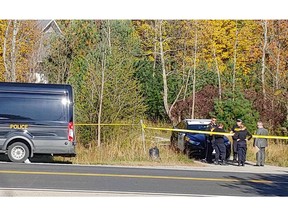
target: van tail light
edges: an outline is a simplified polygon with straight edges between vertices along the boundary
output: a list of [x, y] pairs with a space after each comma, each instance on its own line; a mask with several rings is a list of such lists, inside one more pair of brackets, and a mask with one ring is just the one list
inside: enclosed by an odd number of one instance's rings
[[68, 127], [68, 141], [72, 141], [70, 142], [74, 141], [74, 123], [73, 122], [69, 122]]

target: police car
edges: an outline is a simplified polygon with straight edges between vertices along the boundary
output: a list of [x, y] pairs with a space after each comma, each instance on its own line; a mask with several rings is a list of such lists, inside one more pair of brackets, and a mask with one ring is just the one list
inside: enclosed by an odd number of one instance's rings
[[[193, 157], [201, 159], [205, 158], [206, 155], [208, 135], [207, 134], [195, 133], [183, 132], [173, 131], [170, 139], [171, 143], [171, 146], [175, 149], [184, 153], [189, 157]], [[210, 119], [186, 119], [182, 121], [175, 127], [174, 128], [176, 129], [180, 129], [198, 131], [208, 131], [208, 126], [211, 121]], [[226, 147], [226, 158], [230, 158], [231, 148], [231, 144], [229, 140], [226, 136], [224, 136], [224, 140]], [[213, 154], [215, 154], [215, 151], [213, 151]]]

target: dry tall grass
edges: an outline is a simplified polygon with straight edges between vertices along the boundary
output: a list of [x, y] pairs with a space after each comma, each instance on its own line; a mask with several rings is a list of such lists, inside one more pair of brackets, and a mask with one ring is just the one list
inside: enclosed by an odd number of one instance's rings
[[[91, 164], [114, 165], [147, 165], [151, 166], [156, 165], [179, 165], [192, 166], [194, 165], [193, 160], [189, 159], [183, 154], [177, 153], [170, 149], [170, 136], [171, 132], [146, 130], [145, 133], [145, 145], [143, 145], [140, 125], [133, 127], [122, 127], [114, 128], [110, 133], [113, 138], [106, 139], [102, 142], [100, 147], [97, 147], [96, 139], [91, 141], [89, 144], [78, 143], [76, 148], [77, 156], [71, 159], [64, 158], [64, 159], [57, 157], [58, 161], [68, 160], [76, 164]], [[160, 154], [160, 160], [151, 160], [149, 156], [149, 149], [155, 146], [159, 147]], [[165, 138], [167, 139], [159, 139], [159, 137]], [[163, 124], [159, 127], [165, 127]]]
[[[96, 138], [89, 143], [77, 143], [77, 157], [70, 159], [57, 157], [57, 161], [69, 161], [76, 164], [83, 164], [124, 165], [176, 165], [194, 166], [193, 160], [189, 159], [184, 155], [180, 153], [177, 153], [169, 148], [171, 132], [154, 130], [145, 130], [145, 146], [143, 146], [141, 134], [141, 127], [140, 126], [128, 127], [115, 127], [112, 129], [107, 127], [104, 131], [104, 139], [100, 147], [97, 147]], [[282, 166], [288, 166], [288, 145], [287, 141], [279, 142], [277, 145], [273, 140], [269, 141], [269, 146], [266, 150], [266, 164]], [[149, 149], [155, 146], [159, 147], [161, 160], [153, 161], [149, 158]], [[247, 159], [248, 160], [256, 163], [256, 157], [252, 145], [252, 141], [248, 142]], [[154, 125], [150, 123], [148, 124], [156, 127], [171, 128], [171, 126], [167, 124], [160, 124]], [[111, 138], [105, 138], [105, 133], [109, 132]]]
[[[276, 143], [273, 139], [273, 142], [272, 139], [269, 143], [268, 147], [266, 149], [266, 158], [265, 163], [267, 164], [279, 166], [288, 166], [288, 143], [284, 141]], [[253, 142], [249, 143], [247, 153], [247, 158], [249, 161], [256, 162], [256, 154], [253, 150], [252, 143]]]

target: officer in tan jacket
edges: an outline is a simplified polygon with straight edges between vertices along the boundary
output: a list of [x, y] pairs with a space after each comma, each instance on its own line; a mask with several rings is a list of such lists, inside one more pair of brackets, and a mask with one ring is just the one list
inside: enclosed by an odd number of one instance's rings
[[[268, 145], [267, 138], [256, 138], [255, 137], [253, 146], [258, 148], [259, 149], [257, 153], [256, 154], [256, 159], [257, 161], [255, 166], [264, 166], [265, 158], [265, 149]], [[268, 135], [268, 130], [263, 127], [263, 123], [260, 121], [256, 123], [258, 128], [256, 132], [256, 135]]]

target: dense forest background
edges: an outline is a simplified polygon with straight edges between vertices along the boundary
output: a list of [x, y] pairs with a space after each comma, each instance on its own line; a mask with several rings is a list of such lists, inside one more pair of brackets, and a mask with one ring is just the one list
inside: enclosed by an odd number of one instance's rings
[[[155, 122], [167, 122], [175, 125], [183, 118], [209, 118], [213, 115], [223, 122], [228, 130], [235, 122], [235, 118], [242, 118], [249, 129], [254, 131], [257, 120], [262, 120], [269, 129], [275, 134], [287, 135], [288, 115], [288, 20], [282, 20], [57, 20], [62, 35], [52, 33], [46, 38], [35, 20], [0, 20], [0, 81], [35, 82], [38, 75], [44, 83], [69, 83], [74, 87], [75, 99], [76, 121], [80, 123], [109, 123], [114, 122], [139, 123], [139, 118]], [[101, 132], [100, 128], [81, 127], [81, 139]], [[40, 58], [39, 50], [45, 48], [45, 54]]]

